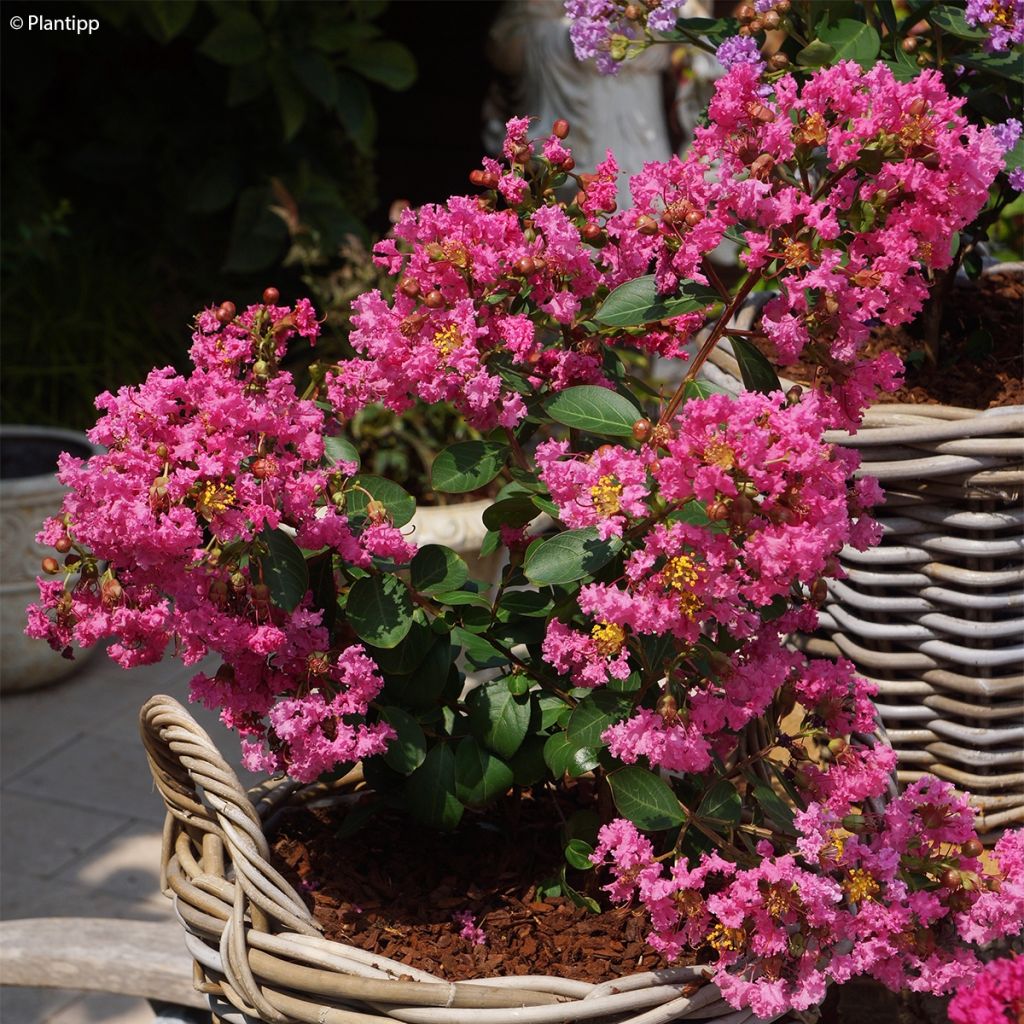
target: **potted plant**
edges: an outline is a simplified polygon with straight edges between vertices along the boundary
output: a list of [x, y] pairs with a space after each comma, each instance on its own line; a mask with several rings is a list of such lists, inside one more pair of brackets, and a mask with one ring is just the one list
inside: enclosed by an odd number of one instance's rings
[[[794, 639], [816, 653], [847, 656], [881, 688], [877, 703], [899, 757], [902, 782], [933, 773], [970, 792], [985, 834], [1024, 820], [1019, 709], [1024, 690], [1020, 581], [1022, 577], [1020, 490], [1024, 476], [1019, 438], [1024, 428], [1020, 377], [1021, 265], [983, 266], [984, 243], [1018, 257], [999, 235], [1024, 186], [1019, 94], [1024, 75], [1024, 25], [1014, 4], [913, 5], [899, 17], [891, 4], [806, 4], [757, 0], [729, 19], [680, 19], [674, 26], [621, 22], [635, 37], [624, 50], [612, 31], [607, 52], [620, 61], [650, 43], [688, 39], [716, 52], [725, 67], [744, 62], [758, 69], [766, 91], [782, 76], [807, 79], [818, 68], [853, 60], [867, 70], [881, 59], [898, 81], [938, 80], [959, 105], [958, 122], [968, 130], [990, 130], [1006, 153], [984, 209], [954, 235], [949, 253], [903, 253], [922, 269], [903, 301], [861, 310], [857, 322], [877, 325], [873, 345], [901, 353], [907, 366], [905, 386], [869, 409], [855, 429], [827, 435], [862, 454], [861, 473], [881, 480], [887, 496], [877, 515], [886, 533], [882, 544], [866, 553], [845, 549], [838, 559], [844, 578], [831, 582], [817, 637]], [[813, 307], [776, 275], [769, 263], [772, 292], [754, 293], [735, 323], [731, 347], [756, 343], [782, 364], [787, 388], [832, 374], [831, 355], [798, 320], [827, 317], [831, 290], [826, 281]], [[882, 237], [893, 220], [893, 196], [907, 184], [896, 172], [869, 194], [856, 193], [842, 220], [848, 230], [866, 229]], [[743, 389], [742, 354], [722, 345], [712, 352], [704, 372], [711, 382], [734, 392]], [[926, 162], [935, 137], [912, 134], [927, 126], [927, 116], [904, 126], [898, 139], [879, 136], [862, 151], [861, 160], [883, 160], [881, 150], [913, 144]], [[598, 27], [609, 32], [606, 14], [579, 28], [587, 57]], [[891, 253], [900, 253], [899, 228], [887, 234]], [[893, 260], [876, 250], [869, 273]], [[985, 293], [974, 296], [970, 282], [984, 285]]]
[[[327, 1019], [343, 1005], [413, 1020], [464, 1020], [488, 1007], [536, 1020], [588, 1019], [650, 1009], [640, 1021], [746, 1014], [769, 1019], [819, 1003], [827, 985], [865, 972], [892, 986], [946, 992], [978, 968], [971, 944], [1017, 933], [1024, 918], [1024, 833], [1007, 833], [986, 865], [968, 804], [944, 782], [920, 779], [899, 796], [891, 787], [894, 752], [876, 739], [872, 689], [846, 661], [809, 658], [784, 646], [783, 634], [813, 624], [829, 567], [844, 544], [867, 548], [878, 536], [865, 508], [878, 493], [870, 481], [851, 480], [857, 457], [823, 439], [827, 427], [852, 422], [893, 365], [860, 351], [858, 317], [868, 286], [850, 276], [829, 330], [841, 376], [799, 394], [780, 392], [773, 368], [752, 346], [740, 347], [753, 390], [736, 397], [710, 393], [695, 377], [772, 256], [776, 234], [789, 238], [782, 274], [805, 280], [818, 249], [854, 261], [875, 239], [868, 227], [826, 233], [839, 188], [876, 189], [882, 167], [858, 155], [873, 137], [872, 118], [915, 118], [916, 84], [841, 67], [764, 92], [756, 70], [741, 64], [719, 81], [705, 128], [686, 159], [649, 165], [634, 185], [637, 207], [617, 212], [614, 158], [577, 175], [561, 121], [535, 142], [525, 118], [509, 121], [502, 162], [487, 160], [470, 176], [479, 193], [406, 213], [374, 255], [400, 283], [392, 299], [373, 289], [354, 301], [353, 356], [324, 371], [301, 397], [282, 361], [289, 346], [317, 336], [318, 319], [306, 299], [285, 307], [274, 292], [243, 312], [226, 303], [196, 316], [190, 376], [155, 370], [143, 385], [106, 396], [93, 438], [109, 452], [62, 468], [71, 494], [40, 536], [80, 551], [86, 585], [43, 580], [29, 631], [56, 644], [117, 636], [110, 652], [125, 666], [156, 660], [173, 648], [189, 664], [215, 650], [224, 665], [192, 680], [191, 691], [241, 734], [248, 766], [287, 774], [249, 801], [177, 704], [158, 697], [143, 709], [143, 736], [169, 817], [165, 869], [208, 993], [264, 1020]], [[590, 985], [556, 977], [457, 984], [321, 939], [297, 891], [270, 861], [261, 820], [283, 804], [315, 799], [334, 787], [356, 794], [340, 830], [373, 829], [388, 808], [403, 809], [405, 862], [421, 855], [420, 828], [453, 830], [490, 807], [581, 803], [545, 829], [561, 835], [566, 863], [546, 894], [595, 910], [602, 890], [616, 903], [638, 897], [650, 916], [650, 946], [684, 967]], [[451, 402], [484, 437], [445, 446], [430, 469], [434, 489], [460, 493], [503, 481], [489, 518], [509, 558], [493, 594], [443, 545], [414, 546], [400, 526], [412, 512], [405, 491], [361, 480], [344, 427], [369, 401], [401, 409], [414, 399]], [[619, 348], [678, 356], [710, 312], [713, 328], [672, 397], [661, 403], [625, 372]], [[736, 224], [763, 259], [732, 292], [719, 284], [704, 258]], [[939, 163], [970, 159], [994, 175], [1002, 153], [989, 133], [951, 134]], [[843, 139], [849, 165], [812, 182], [808, 172], [818, 131]], [[949, 235], [977, 213], [988, 183], [946, 198], [938, 222]], [[466, 693], [456, 657], [498, 676]], [[886, 282], [896, 296], [916, 286], [919, 268], [905, 263]], [[849, 124], [824, 117], [838, 96], [863, 113]], [[549, 535], [531, 540], [527, 527], [544, 512], [556, 523]], [[570, 204], [553, 191], [571, 175], [580, 189]], [[896, 208], [915, 223], [915, 195], [901, 195]], [[474, 943], [477, 925], [463, 919], [459, 941]], [[767, 165], [764, 139], [781, 147]]]
[[[40, 519], [58, 514], [65, 489], [56, 477], [58, 457], [63, 450], [84, 459], [98, 450], [83, 434], [74, 431], [38, 426], [5, 425], [0, 428], [0, 510], [4, 538], [0, 587], [2, 638], [0, 646], [0, 687], [6, 693], [32, 689], [58, 681], [78, 667], [66, 649], [63, 657], [24, 636], [24, 608], [37, 592], [36, 579], [45, 558], [47, 567], [56, 562], [53, 550], [35, 541]], [[63, 561], [69, 553], [59, 551], [55, 554]]]

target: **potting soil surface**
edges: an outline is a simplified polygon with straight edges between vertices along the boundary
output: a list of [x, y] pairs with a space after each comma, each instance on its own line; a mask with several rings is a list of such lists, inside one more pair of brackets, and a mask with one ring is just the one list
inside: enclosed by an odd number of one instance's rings
[[[670, 965], [646, 944], [648, 922], [642, 909], [621, 907], [597, 913], [577, 906], [564, 896], [538, 898], [538, 884], [557, 878], [564, 862], [560, 831], [563, 817], [572, 812], [548, 792], [507, 804], [487, 816], [467, 811], [457, 831], [445, 834], [423, 828], [396, 814], [380, 814], [353, 836], [337, 838], [342, 815], [332, 810], [297, 811], [283, 819], [273, 843], [275, 865], [302, 891], [329, 938], [370, 951], [453, 981], [501, 975], [545, 974], [595, 982]], [[609, 906], [600, 886], [610, 880], [606, 873], [569, 870], [574, 886]], [[479, 944], [461, 934], [460, 914], [469, 914], [486, 939]]]

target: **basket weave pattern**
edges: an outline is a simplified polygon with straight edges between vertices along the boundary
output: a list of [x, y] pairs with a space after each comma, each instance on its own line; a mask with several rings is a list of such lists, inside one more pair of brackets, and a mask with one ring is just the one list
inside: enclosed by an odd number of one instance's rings
[[224, 1021], [323, 1024], [549, 1024], [576, 1021], [658, 1024], [698, 1018], [711, 1024], [755, 1024], [750, 1010], [735, 1011], [721, 999], [718, 988], [706, 980], [706, 967], [683, 967], [639, 974], [596, 985], [549, 976], [499, 977], [452, 983], [405, 965], [323, 937], [296, 890], [271, 865], [263, 825], [282, 803], [315, 796], [323, 790], [273, 780], [247, 795], [207, 735], [172, 697], [155, 696], [141, 709], [140, 726], [152, 774], [168, 812], [164, 828], [161, 882], [186, 930], [186, 945], [195, 962], [195, 987], [209, 995], [214, 1012]]
[[[811, 654], [849, 658], [880, 689], [875, 702], [899, 760], [899, 781], [906, 783], [931, 773], [970, 793], [979, 832], [994, 837], [998, 830], [1024, 822], [1024, 507], [1024, 409], [1018, 406], [984, 412], [948, 406], [886, 404], [870, 407], [858, 433], [829, 432], [826, 440], [859, 450], [863, 464], [857, 474], [876, 476], [886, 493], [886, 503], [871, 511], [884, 530], [882, 544], [864, 553], [845, 547], [839, 558], [847, 578], [832, 582], [816, 636], [793, 638], [795, 645]], [[735, 392], [742, 389], [738, 364], [723, 344], [705, 364], [709, 380]], [[737, 325], [749, 328], [761, 303], [753, 303], [738, 314]]]

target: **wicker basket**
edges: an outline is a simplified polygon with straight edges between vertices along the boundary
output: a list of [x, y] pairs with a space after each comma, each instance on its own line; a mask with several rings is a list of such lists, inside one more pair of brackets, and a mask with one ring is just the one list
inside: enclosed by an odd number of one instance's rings
[[[826, 439], [861, 452], [861, 475], [874, 475], [885, 489], [886, 503], [872, 511], [885, 531], [881, 545], [864, 553], [846, 547], [839, 557], [847, 578], [831, 582], [818, 635], [794, 638], [795, 644], [811, 654], [848, 657], [879, 689], [877, 705], [899, 759], [899, 780], [907, 783], [929, 772], [972, 794], [979, 832], [993, 840], [999, 829], [1024, 822], [1024, 507], [1024, 407], [980, 411], [953, 407], [893, 404], [870, 407], [858, 433], [831, 432]], [[734, 392], [740, 390], [739, 368], [725, 343], [711, 354], [706, 377]], [[750, 327], [766, 295], [738, 315], [738, 326]]]
[[323, 796], [324, 788], [271, 780], [248, 796], [205, 732], [173, 697], [155, 696], [141, 709], [140, 726], [153, 777], [167, 807], [162, 860], [162, 885], [186, 931], [186, 945], [195, 962], [195, 987], [208, 995], [213, 1013], [224, 1021], [323, 1024], [556, 1024], [572, 1021], [612, 1021], [633, 1024], [656, 1024], [697, 1019], [713, 1024], [756, 1024], [750, 1010], [736, 1011], [726, 1004], [702, 967], [685, 967], [633, 975], [598, 985], [544, 976], [499, 977], [451, 983], [410, 967], [322, 937], [300, 896], [270, 864], [264, 824], [284, 801], [296, 802]]

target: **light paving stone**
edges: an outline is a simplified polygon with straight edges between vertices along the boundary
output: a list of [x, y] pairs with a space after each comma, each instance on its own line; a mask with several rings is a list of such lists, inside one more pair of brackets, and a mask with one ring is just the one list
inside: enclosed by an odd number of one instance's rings
[[54, 800], [66, 804], [161, 824], [164, 817], [164, 806], [154, 787], [141, 742], [135, 737], [125, 737], [119, 742], [95, 733], [84, 733], [42, 761], [18, 774], [6, 783], [6, 790], [26, 796]]
[[83, 993], [57, 989], [40, 989], [16, 987], [1, 987], [0, 992], [0, 1020], [14, 1024], [41, 1024], [54, 1014], [77, 1000]]
[[129, 899], [152, 899], [160, 896], [159, 884], [161, 841], [161, 827], [151, 823], [133, 822], [94, 847], [84, 856], [67, 865], [57, 876], [58, 881], [73, 883], [93, 891], [109, 893]]
[[152, 1024], [154, 1017], [153, 1011], [148, 1001], [140, 998], [89, 992], [46, 1019], [45, 1024]]
[[7, 791], [3, 793], [0, 803], [0, 860], [5, 876], [12, 871], [43, 878], [54, 875], [93, 847], [122, 832], [130, 823], [130, 819], [121, 815], [89, 810], [40, 797], [30, 797]]
[[76, 882], [53, 879], [44, 882], [33, 876], [5, 870], [0, 888], [0, 918], [15, 919], [42, 917], [93, 917], [148, 921], [165, 921], [174, 914], [170, 902], [159, 893], [143, 898], [130, 899], [112, 892], [83, 885]]

